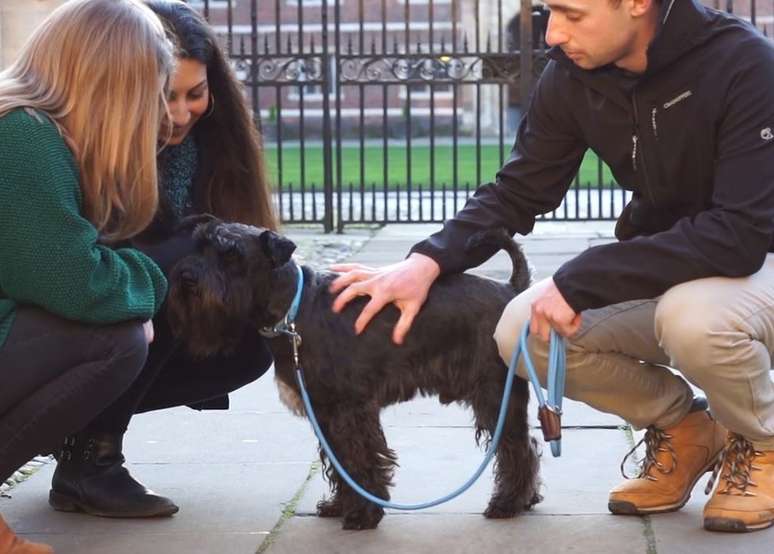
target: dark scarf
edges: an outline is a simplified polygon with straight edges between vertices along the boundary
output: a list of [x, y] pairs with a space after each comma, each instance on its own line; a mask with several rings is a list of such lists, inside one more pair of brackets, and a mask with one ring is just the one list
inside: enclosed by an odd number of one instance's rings
[[175, 219], [179, 219], [192, 212], [193, 206], [193, 188], [194, 180], [198, 171], [199, 161], [197, 144], [190, 132], [180, 144], [166, 147], [158, 156], [158, 165], [160, 188], [164, 195], [168, 208]]

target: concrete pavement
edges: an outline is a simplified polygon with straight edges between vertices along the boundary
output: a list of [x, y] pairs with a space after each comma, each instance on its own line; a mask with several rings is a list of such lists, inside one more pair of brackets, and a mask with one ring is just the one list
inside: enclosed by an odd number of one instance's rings
[[[715, 534], [701, 530], [704, 478], [700, 481], [688, 506], [676, 513], [643, 518], [612, 516], [606, 510], [607, 490], [620, 480], [618, 465], [634, 439], [621, 420], [567, 400], [562, 458], [552, 458], [546, 446], [542, 460], [545, 500], [530, 513], [509, 521], [489, 521], [480, 516], [492, 487], [489, 470], [469, 492], [449, 503], [421, 512], [388, 512], [377, 531], [342, 532], [339, 521], [315, 518], [314, 505], [327, 491], [320, 474], [315, 441], [307, 421], [291, 416], [278, 401], [270, 374], [232, 395], [232, 409], [226, 412], [197, 412], [182, 407], [135, 417], [126, 439], [126, 453], [133, 474], [157, 491], [173, 498], [182, 509], [174, 518], [138, 521], [114, 520], [54, 512], [46, 504], [53, 464], [47, 465], [0, 500], [0, 511], [19, 534], [54, 545], [59, 554], [133, 554], [364, 553], [477, 553], [512, 552], [628, 554], [735, 553], [771, 553], [774, 530], [742, 535]], [[457, 407], [443, 407], [433, 399], [419, 399], [385, 410], [383, 420], [389, 444], [397, 451], [401, 465], [392, 494], [394, 501], [412, 503], [442, 496], [466, 480], [484, 456], [473, 442], [470, 413]], [[401, 259], [412, 244], [438, 227], [423, 225], [392, 225], [379, 230], [352, 228], [343, 236], [322, 236], [315, 230], [290, 228], [287, 233], [303, 246], [347, 240], [359, 249], [349, 259], [377, 265]], [[534, 234], [522, 242], [539, 278], [549, 275], [562, 263], [587, 247], [610, 240], [612, 225], [539, 223]], [[482, 273], [504, 279], [510, 271], [507, 257], [499, 254], [479, 269]]]

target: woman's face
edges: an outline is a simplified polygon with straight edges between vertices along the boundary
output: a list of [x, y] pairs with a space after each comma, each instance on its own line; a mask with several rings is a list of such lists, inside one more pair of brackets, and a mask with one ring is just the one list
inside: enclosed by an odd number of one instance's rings
[[170, 138], [167, 144], [176, 145], [181, 143], [201, 117], [209, 110], [210, 97], [208, 85], [206, 65], [196, 60], [188, 58], [178, 58], [175, 70], [171, 78], [168, 96], [168, 102], [171, 121], [165, 121], [161, 130], [161, 139]]

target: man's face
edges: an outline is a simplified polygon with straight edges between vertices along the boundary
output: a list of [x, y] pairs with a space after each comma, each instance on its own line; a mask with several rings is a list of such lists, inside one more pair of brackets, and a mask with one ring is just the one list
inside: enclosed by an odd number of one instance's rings
[[637, 26], [637, 20], [631, 17], [631, 0], [622, 0], [617, 7], [608, 0], [545, 0], [551, 11], [546, 34], [546, 41], [549, 46], [559, 46], [574, 63], [584, 69], [592, 69], [627, 59], [632, 54]]

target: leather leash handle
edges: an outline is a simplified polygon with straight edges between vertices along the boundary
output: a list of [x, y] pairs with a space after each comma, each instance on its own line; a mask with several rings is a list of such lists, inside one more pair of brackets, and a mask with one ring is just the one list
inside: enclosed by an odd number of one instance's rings
[[547, 404], [538, 408], [538, 417], [545, 442], [548, 442], [561, 439], [561, 414], [551, 408]]

